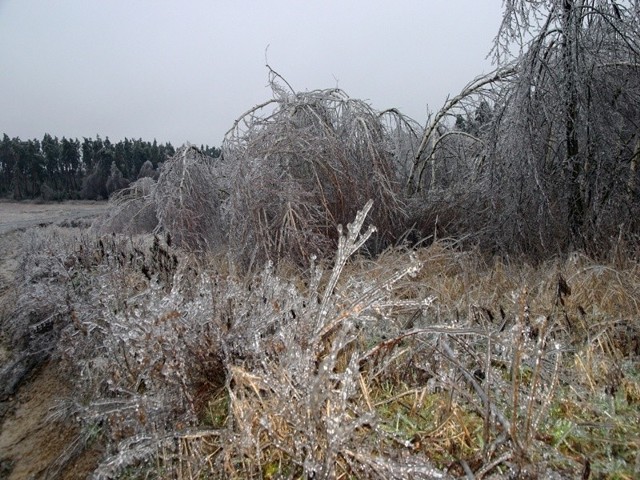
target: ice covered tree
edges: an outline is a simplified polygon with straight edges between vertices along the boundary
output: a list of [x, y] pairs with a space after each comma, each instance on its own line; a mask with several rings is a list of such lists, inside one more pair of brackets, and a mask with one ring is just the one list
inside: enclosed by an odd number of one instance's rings
[[[542, 247], [606, 248], [608, 239], [618, 233], [633, 233], [637, 228], [636, 218], [640, 204], [637, 188], [637, 166], [640, 148], [640, 7], [636, 0], [546, 0], [542, 1], [506, 0], [504, 4], [504, 17], [495, 42], [494, 53], [499, 64], [516, 61], [517, 75], [504, 91], [495, 127], [497, 131], [493, 145], [494, 186], [500, 185], [492, 199], [498, 203], [516, 199], [517, 209], [512, 218], [519, 218], [519, 226], [513, 222], [508, 226], [521, 242], [526, 238]], [[626, 232], [619, 231], [623, 223]]]
[[[447, 233], [459, 236], [471, 234], [476, 241], [491, 249], [520, 251], [537, 256], [574, 249], [585, 249], [593, 253], [607, 252], [613, 240], [635, 237], [639, 228], [638, 162], [640, 155], [640, 8], [638, 1], [586, 0], [507, 0], [493, 50], [497, 68], [494, 73], [475, 79], [430, 119], [414, 162], [408, 190], [421, 193], [427, 214], [422, 215], [423, 231], [435, 231], [434, 224], [447, 227]], [[472, 128], [477, 119], [483, 124], [481, 129]]]
[[107, 179], [106, 186], [107, 191], [109, 195], [128, 186], [129, 182], [124, 178], [122, 173], [114, 161], [111, 165], [109, 178]]

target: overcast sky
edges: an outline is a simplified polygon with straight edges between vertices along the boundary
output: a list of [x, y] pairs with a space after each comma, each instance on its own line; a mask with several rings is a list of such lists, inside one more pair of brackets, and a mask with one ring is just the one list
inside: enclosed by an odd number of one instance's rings
[[254, 105], [271, 98], [264, 55], [268, 45], [268, 62], [298, 91], [340, 87], [351, 97], [366, 100], [377, 110], [395, 107], [424, 125], [428, 108], [437, 111], [449, 94], [454, 95], [471, 79], [494, 68], [486, 58], [500, 21], [502, 0], [142, 0], [0, 0], [0, 132], [25, 139], [42, 137], [46, 132], [59, 137], [109, 137], [113, 142], [128, 137], [162, 142], [219, 145], [235, 118]]

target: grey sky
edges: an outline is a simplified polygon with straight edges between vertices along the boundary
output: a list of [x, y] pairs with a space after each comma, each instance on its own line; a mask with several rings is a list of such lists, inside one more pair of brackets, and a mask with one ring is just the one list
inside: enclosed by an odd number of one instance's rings
[[40, 138], [47, 132], [59, 137], [94, 137], [98, 134], [116, 141], [125, 137], [164, 142], [218, 145], [235, 118], [254, 105], [271, 98], [264, 62], [267, 45], [269, 63], [298, 91], [338, 86], [353, 98], [365, 99], [376, 109], [395, 107], [424, 124], [427, 108], [437, 110], [449, 94], [456, 94], [472, 78], [493, 68], [486, 58], [500, 21], [502, 0], [321, 0], [181, 0], [0, 0], [0, 133], [26, 138]]

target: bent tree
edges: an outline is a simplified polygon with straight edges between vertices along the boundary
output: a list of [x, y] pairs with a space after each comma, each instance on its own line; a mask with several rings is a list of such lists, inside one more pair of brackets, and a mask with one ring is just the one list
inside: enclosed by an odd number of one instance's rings
[[640, 2], [636, 0], [505, 0], [503, 20], [496, 38], [493, 52], [498, 65], [516, 61], [517, 74], [515, 80], [505, 85], [497, 121], [491, 158], [510, 179], [519, 178], [520, 182], [507, 184], [505, 179], [493, 179], [515, 199], [523, 218], [539, 218], [535, 223], [537, 232], [520, 226], [522, 236], [536, 235], [541, 243], [550, 242], [561, 247], [604, 248], [611, 237], [637, 231], [636, 220], [640, 203], [637, 187], [637, 165], [640, 152]]

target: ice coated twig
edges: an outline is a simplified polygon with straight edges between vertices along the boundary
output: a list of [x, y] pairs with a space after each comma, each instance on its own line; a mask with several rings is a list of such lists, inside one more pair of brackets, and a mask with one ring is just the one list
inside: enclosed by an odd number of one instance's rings
[[324, 292], [316, 325], [314, 332], [314, 338], [327, 326], [325, 324], [332, 296], [343, 269], [349, 257], [359, 249], [370, 237], [376, 230], [375, 226], [370, 226], [364, 234], [360, 233], [366, 217], [373, 205], [373, 200], [369, 200], [362, 209], [357, 214], [353, 222], [348, 225], [348, 233], [346, 237], [343, 234], [343, 230], [341, 225], [338, 226], [339, 240], [335, 264], [330, 278]]

